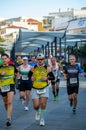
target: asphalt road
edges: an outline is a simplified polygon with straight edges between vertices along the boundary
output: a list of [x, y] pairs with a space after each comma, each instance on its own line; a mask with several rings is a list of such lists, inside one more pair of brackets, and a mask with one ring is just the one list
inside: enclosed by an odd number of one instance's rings
[[39, 122], [36, 122], [34, 118], [35, 112], [33, 108], [32, 100], [30, 98], [30, 102], [29, 106], [30, 110], [28, 111], [24, 111], [24, 107], [21, 102], [19, 98], [19, 93], [17, 89], [16, 92], [13, 102], [13, 108], [12, 121], [12, 125], [10, 127], [6, 127], [5, 122], [6, 124], [6, 112], [3, 105], [2, 98], [0, 95], [0, 130], [41, 130], [39, 129], [44, 130], [86, 130], [86, 78], [82, 77], [81, 79], [80, 77], [80, 88], [78, 98], [77, 113], [75, 115], [72, 113], [72, 109], [69, 105], [68, 99], [67, 96], [66, 87], [66, 83], [62, 77], [60, 84], [59, 96], [60, 100], [58, 101], [53, 101], [53, 96], [51, 92], [51, 87], [50, 90], [50, 96], [47, 103], [46, 117], [45, 122], [46, 123], [44, 127], [39, 126]]

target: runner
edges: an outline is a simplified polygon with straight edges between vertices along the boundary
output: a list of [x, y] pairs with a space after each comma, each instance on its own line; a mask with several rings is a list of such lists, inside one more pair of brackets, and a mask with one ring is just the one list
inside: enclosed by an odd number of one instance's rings
[[67, 88], [68, 98], [70, 102], [70, 106], [73, 106], [73, 113], [75, 114], [76, 113], [77, 101], [77, 97], [79, 89], [79, 72], [82, 76], [83, 71], [80, 66], [76, 64], [76, 59], [74, 55], [70, 55], [69, 61], [70, 59], [70, 64], [69, 65], [65, 67], [64, 73], [64, 77], [67, 81]]
[[[18, 56], [16, 61], [15, 64], [17, 71], [19, 67], [19, 66], [23, 64], [23, 60], [21, 56]], [[19, 73], [15, 79], [16, 83], [16, 89], [18, 89], [19, 91], [20, 85], [20, 75]]]
[[12, 109], [12, 104], [15, 91], [15, 87], [14, 78], [15, 73], [14, 72], [18, 73], [17, 72], [17, 71], [13, 65], [9, 65], [9, 60], [10, 60], [8, 55], [4, 53], [5, 54], [1, 54], [3, 55], [1, 56], [3, 64], [0, 68], [0, 85], [1, 93], [3, 100], [4, 104], [7, 114], [7, 120], [6, 125], [9, 126], [11, 125], [11, 121]]
[[28, 74], [31, 68], [30, 64], [29, 66], [28, 63], [28, 57], [23, 57], [23, 64], [19, 66], [18, 70], [21, 76], [20, 81], [20, 85], [19, 89], [20, 93], [20, 98], [22, 101], [22, 102], [25, 106], [24, 105], [24, 110], [28, 111], [29, 110], [28, 105], [28, 104], [30, 100], [30, 92], [32, 87], [32, 83], [31, 79], [28, 78]]
[[18, 56], [16, 62], [15, 63], [17, 69], [19, 66], [23, 64], [23, 60], [21, 56]]
[[33, 66], [37, 65], [37, 62], [34, 56], [33, 57], [32, 55], [31, 60], [29, 63], [30, 66], [35, 67]]
[[48, 65], [51, 66], [51, 60], [53, 57], [50, 53], [48, 60], [47, 58], [48, 62]]
[[46, 66], [44, 63], [44, 55], [42, 54], [38, 54], [37, 59], [38, 63], [39, 64], [35, 66], [33, 72], [30, 72], [29, 75], [30, 76], [32, 75], [33, 86], [32, 91], [32, 96], [33, 104], [34, 108], [36, 111], [35, 119], [38, 120], [40, 120], [40, 126], [44, 126], [45, 124], [45, 119], [44, 121], [45, 117], [46, 105], [48, 97], [49, 97], [49, 93], [48, 80], [54, 80], [54, 76], [52, 72], [51, 73], [51, 68]]
[[59, 96], [58, 98], [59, 93], [59, 89], [60, 77], [61, 76], [60, 69], [63, 67], [57, 62], [55, 57], [54, 56], [51, 60], [51, 65], [52, 73], [54, 74], [55, 78], [55, 79], [56, 80], [52, 81], [51, 85], [52, 83], [52, 92], [54, 96], [54, 101], [55, 101], [59, 100]]

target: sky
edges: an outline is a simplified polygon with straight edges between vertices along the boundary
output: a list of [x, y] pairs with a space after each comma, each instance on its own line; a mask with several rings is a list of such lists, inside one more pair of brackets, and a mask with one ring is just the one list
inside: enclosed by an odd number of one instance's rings
[[68, 8], [81, 9], [81, 8], [86, 6], [86, 0], [0, 0], [0, 18], [13, 18], [22, 16], [35, 18], [42, 19], [43, 16], [48, 16], [49, 13], [54, 12], [58, 12], [60, 7], [61, 11], [66, 11], [67, 9]]

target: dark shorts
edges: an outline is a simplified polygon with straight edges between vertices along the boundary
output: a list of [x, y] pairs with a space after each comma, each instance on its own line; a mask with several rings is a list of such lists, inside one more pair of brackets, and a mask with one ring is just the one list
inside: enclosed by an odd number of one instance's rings
[[19, 91], [24, 91], [29, 90], [30, 91], [32, 87], [32, 82], [33, 81], [29, 80], [24, 81], [26, 80], [21, 80], [20, 83], [19, 87]]
[[67, 91], [68, 95], [75, 93], [78, 94], [79, 88], [79, 86], [75, 86], [71, 87], [72, 86], [67, 86]]
[[7, 96], [7, 93], [12, 92], [16, 93], [15, 92], [15, 86], [16, 85], [12, 84], [10, 86], [10, 91], [6, 92], [1, 92], [1, 94], [3, 97]]
[[57, 81], [51, 83], [53, 87], [54, 85], [55, 87], [55, 85], [60, 83], [60, 79], [55, 80]]

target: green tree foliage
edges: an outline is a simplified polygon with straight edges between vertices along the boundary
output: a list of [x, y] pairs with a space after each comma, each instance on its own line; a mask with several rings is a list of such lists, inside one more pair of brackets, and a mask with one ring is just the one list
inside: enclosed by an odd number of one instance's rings
[[4, 42], [5, 40], [4, 39], [0, 37], [0, 42]]
[[4, 53], [4, 50], [1, 46], [0, 49], [0, 54]]
[[86, 44], [84, 45], [83, 46], [79, 48], [79, 52], [83, 55], [81, 56], [85, 56], [86, 58]]
[[77, 56], [82, 56], [86, 57], [86, 44], [84, 44], [84, 45], [79, 47], [79, 48], [71, 46], [68, 46], [67, 48], [67, 52], [69, 49], [69, 54], [73, 54]]

